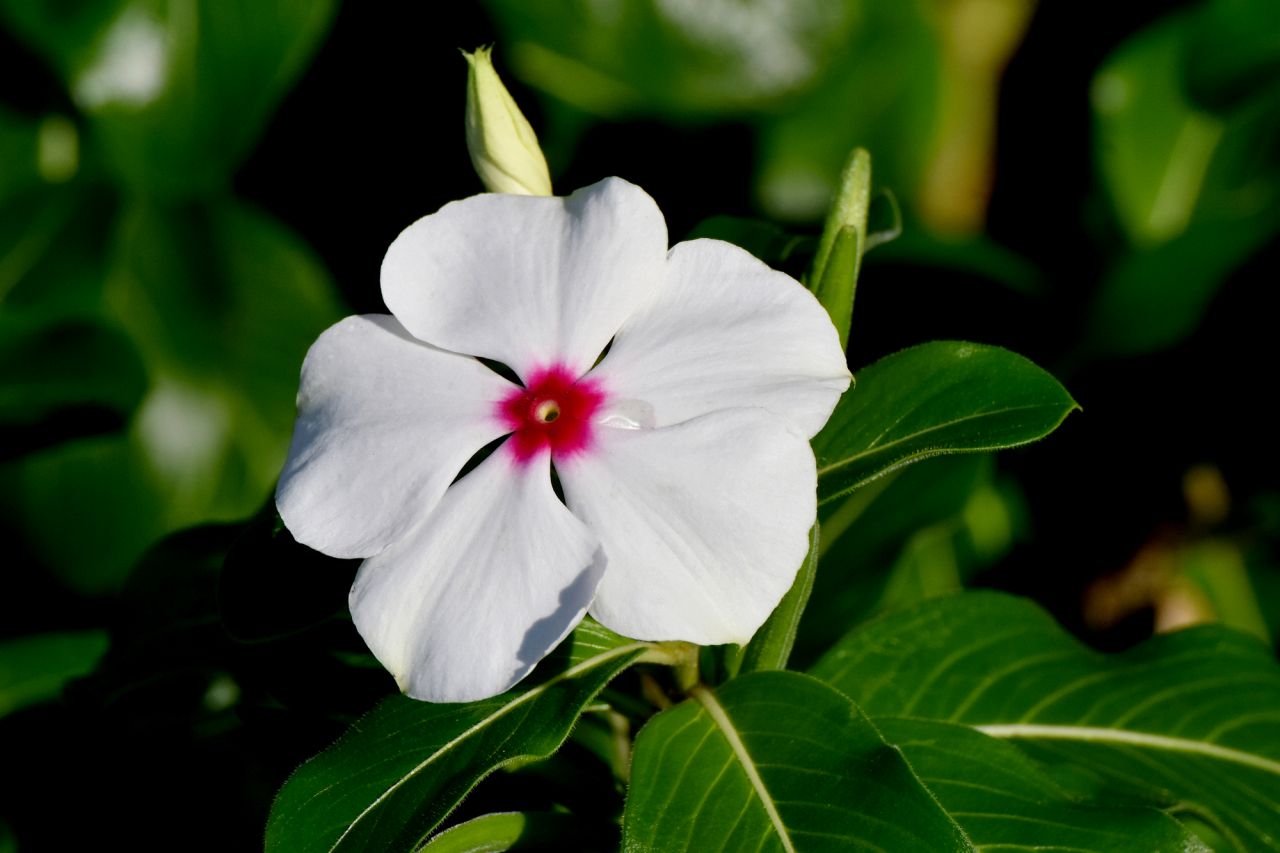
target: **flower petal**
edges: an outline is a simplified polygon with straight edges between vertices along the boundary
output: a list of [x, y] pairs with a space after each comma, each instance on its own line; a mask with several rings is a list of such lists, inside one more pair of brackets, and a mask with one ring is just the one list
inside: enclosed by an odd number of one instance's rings
[[410, 336], [394, 318], [385, 314], [347, 317], [324, 332], [309, 351], [303, 365], [298, 401], [299, 415], [275, 499], [283, 521], [298, 541], [334, 557], [368, 557], [397, 540], [425, 517], [469, 458], [507, 430], [495, 416], [495, 406], [514, 386], [473, 359], [435, 349]]
[[745, 643], [770, 614], [792, 582], [808, 548], [808, 532], [816, 518], [816, 463], [807, 441], [785, 420], [762, 409], [731, 409], [656, 430], [600, 428], [594, 451], [556, 464], [569, 507], [600, 537], [608, 565], [590, 613], [612, 630], [638, 639], [684, 640], [702, 644]]
[[362, 564], [350, 595], [351, 616], [370, 648], [410, 697], [439, 702], [473, 701], [500, 693], [525, 676], [581, 619], [593, 596], [603, 569], [597, 538], [556, 498], [550, 480], [548, 455], [527, 466], [514, 465], [504, 453], [494, 453], [473, 471], [449, 488], [436, 510], [409, 536]]
[[666, 426], [724, 408], [758, 405], [784, 417], [810, 437], [822, 427], [851, 379], [836, 331], [818, 301], [794, 279], [771, 268], [738, 247], [718, 240], [700, 239], [677, 244], [668, 255], [667, 287], [623, 325], [605, 359], [593, 372], [618, 399], [641, 401], [651, 407], [656, 426]]
[[653, 200], [641, 189], [621, 179], [608, 178], [563, 198], [484, 194], [452, 203], [410, 225], [390, 246], [382, 266], [382, 290], [387, 306], [411, 333], [425, 341], [453, 351], [500, 360], [525, 378], [536, 368], [563, 365], [577, 377], [589, 369], [621, 324], [663, 281], [667, 237], [664, 219]]

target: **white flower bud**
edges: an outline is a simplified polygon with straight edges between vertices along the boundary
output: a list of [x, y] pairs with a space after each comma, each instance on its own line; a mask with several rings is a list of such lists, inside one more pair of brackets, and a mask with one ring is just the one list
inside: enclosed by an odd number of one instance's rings
[[490, 48], [479, 48], [473, 53], [464, 53], [470, 67], [468, 81], [466, 121], [467, 143], [473, 166], [488, 191], [501, 193], [550, 196], [552, 191], [548, 168], [534, 131], [499, 78], [492, 64]]

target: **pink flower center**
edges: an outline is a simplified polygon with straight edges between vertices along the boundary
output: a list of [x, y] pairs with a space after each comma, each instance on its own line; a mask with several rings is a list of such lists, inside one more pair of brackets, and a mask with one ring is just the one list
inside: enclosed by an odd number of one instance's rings
[[513, 433], [506, 446], [518, 462], [528, 462], [546, 448], [557, 459], [567, 458], [590, 448], [593, 438], [592, 418], [605, 400], [605, 394], [596, 381], [588, 379], [575, 380], [562, 365], [534, 371], [529, 377], [525, 388], [515, 390], [505, 399], [498, 403], [498, 416]]

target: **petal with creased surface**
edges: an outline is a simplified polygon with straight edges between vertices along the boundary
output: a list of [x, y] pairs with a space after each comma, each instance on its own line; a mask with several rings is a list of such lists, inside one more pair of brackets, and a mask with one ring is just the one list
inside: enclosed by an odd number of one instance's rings
[[667, 236], [665, 222], [654, 201], [641, 189], [619, 178], [608, 178], [563, 198], [486, 194], [454, 202], [410, 225], [391, 245], [381, 267], [382, 293], [388, 307], [412, 334], [438, 347], [504, 362], [525, 379], [537, 368], [561, 365], [577, 376], [589, 369], [624, 320], [663, 283]]
[[599, 536], [608, 565], [590, 612], [599, 622], [626, 636], [649, 640], [683, 640], [701, 644], [745, 643], [769, 615], [790, 586], [808, 548], [808, 534], [816, 515], [815, 461], [807, 441], [785, 420], [762, 409], [729, 409], [666, 428], [643, 430], [600, 428], [593, 452], [556, 464], [569, 508]]
[[435, 505], [470, 456], [507, 430], [495, 416], [495, 403], [510, 393], [514, 386], [473, 359], [432, 348], [409, 335], [394, 318], [384, 314], [348, 317], [324, 332], [309, 351], [303, 365], [299, 396], [299, 413], [288, 457], [277, 488], [277, 509], [296, 540], [334, 557], [366, 557], [377, 553], [416, 526]]
[[603, 567], [597, 539], [558, 499], [552, 488], [547, 454], [527, 465], [516, 465], [504, 453], [495, 453], [450, 488], [434, 512], [403, 540], [362, 564], [349, 598], [354, 623], [372, 651], [410, 697], [438, 702], [474, 701], [500, 693], [518, 681], [580, 621], [594, 595]]
[[765, 408], [789, 420], [809, 437], [819, 432], [851, 379], [835, 328], [815, 297], [790, 276], [772, 269], [739, 247], [718, 240], [700, 239], [677, 244], [668, 255], [667, 285], [624, 323], [604, 360], [592, 372], [621, 399], [643, 401], [651, 410], [656, 426], [666, 426], [721, 409], [748, 406]]

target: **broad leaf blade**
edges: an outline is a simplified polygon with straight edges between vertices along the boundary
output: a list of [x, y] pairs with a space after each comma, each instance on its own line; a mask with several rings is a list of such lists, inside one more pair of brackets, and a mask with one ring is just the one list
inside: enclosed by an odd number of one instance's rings
[[483, 701], [464, 704], [431, 704], [397, 696], [384, 701], [355, 725], [337, 743], [299, 768], [278, 794], [267, 826], [266, 849], [271, 853], [302, 851], [404, 851], [414, 850], [480, 780], [493, 771], [518, 760], [542, 758], [554, 752], [567, 737], [583, 708], [612, 678], [649, 648], [648, 644], [626, 640], [597, 625], [584, 622], [541, 668], [555, 673], [541, 683]]
[[1115, 807], [1082, 803], [1012, 745], [963, 726], [915, 719], [878, 718], [875, 723], [887, 741], [900, 748], [917, 775], [980, 850], [1064, 850], [1124, 853], [1137, 850], [1199, 852], [1206, 848], [1178, 822], [1159, 809], [1141, 806]]
[[778, 671], [756, 673], [733, 680], [713, 693], [705, 687], [695, 690], [695, 698], [658, 715], [642, 730], [635, 744], [631, 784], [624, 817], [624, 848], [632, 853], [643, 851], [818, 851], [860, 849], [947, 851], [972, 849], [955, 823], [940, 810], [896, 750], [886, 744], [864, 716], [843, 695], [804, 675]]
[[885, 618], [850, 634], [814, 667], [813, 673], [848, 694], [874, 717], [908, 717], [962, 724], [1010, 741], [1058, 766], [1068, 762], [1100, 776], [1109, 789], [1134, 801], [1188, 809], [1214, 822], [1239, 852], [1276, 849], [1280, 840], [1280, 668], [1264, 646], [1251, 637], [1218, 627], [1201, 627], [1158, 637], [1122, 655], [1106, 656], [1085, 648], [1029, 601], [984, 592], [940, 600]]
[[69, 680], [91, 673], [107, 649], [108, 637], [101, 630], [69, 633], [52, 633], [9, 639], [0, 644], [0, 718], [21, 708], [56, 697]]
[[571, 814], [554, 812], [507, 812], [483, 815], [455, 826], [436, 836], [421, 849], [421, 853], [500, 853], [511, 850], [529, 850], [570, 849], [584, 853], [617, 850], [616, 826], [613, 828], [612, 839], [606, 840], [604, 833], [593, 832], [597, 827], [584, 828], [582, 820]]
[[1039, 439], [1052, 432], [1077, 405], [1053, 376], [1023, 357], [1001, 348], [961, 342], [941, 341], [916, 346], [884, 358], [856, 374], [856, 385], [842, 397], [826, 427], [812, 440], [818, 463], [820, 503], [836, 498], [897, 467], [938, 454], [986, 451], [1022, 445]]

